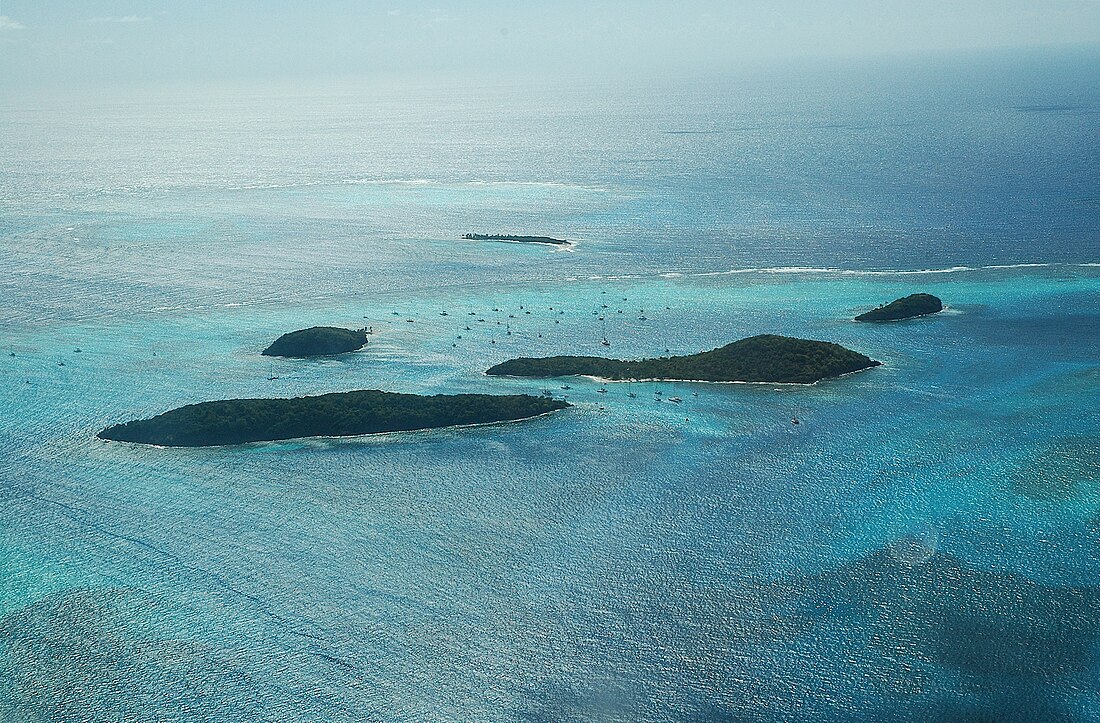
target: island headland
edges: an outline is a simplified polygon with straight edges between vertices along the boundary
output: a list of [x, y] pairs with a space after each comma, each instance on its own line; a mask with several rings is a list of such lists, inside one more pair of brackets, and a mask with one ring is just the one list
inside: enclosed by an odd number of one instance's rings
[[938, 313], [943, 310], [943, 303], [938, 297], [925, 293], [917, 293], [896, 300], [855, 317], [856, 321], [872, 322], [901, 320]]
[[521, 420], [570, 407], [570, 403], [544, 396], [468, 394], [426, 396], [370, 390], [362, 390], [293, 398], [235, 399], [205, 402], [184, 406], [144, 420], [136, 420], [106, 428], [97, 434], [100, 439], [175, 447], [217, 446], [308, 437], [335, 437], [418, 430]]
[[466, 233], [461, 238], [465, 240], [510, 242], [523, 243], [546, 244], [560, 246], [567, 246], [572, 245], [571, 241], [549, 237], [508, 234], [488, 234]]
[[368, 336], [366, 329], [354, 330], [336, 327], [317, 326], [284, 334], [261, 353], [266, 356], [297, 357], [331, 356], [357, 350], [367, 344]]
[[541, 358], [519, 358], [503, 362], [488, 369], [486, 374], [498, 376], [547, 377], [585, 375], [612, 381], [633, 380], [651, 380], [725, 382], [758, 382], [807, 384], [880, 365], [878, 361], [834, 343], [767, 334], [746, 338], [713, 350], [690, 355], [637, 360], [620, 360], [587, 356], [557, 356]]

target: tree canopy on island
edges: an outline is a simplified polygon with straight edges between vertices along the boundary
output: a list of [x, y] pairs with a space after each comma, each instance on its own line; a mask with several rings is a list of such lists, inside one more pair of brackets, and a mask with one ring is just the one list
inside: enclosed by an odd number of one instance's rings
[[97, 435], [103, 439], [180, 447], [226, 445], [317, 436], [349, 436], [388, 432], [406, 431], [524, 419], [572, 406], [563, 401], [539, 396], [468, 394], [427, 396], [367, 390], [293, 398], [220, 400], [188, 405], [145, 420], [137, 420], [107, 428]]
[[489, 369], [486, 374], [505, 376], [548, 377], [588, 375], [610, 380], [651, 379], [722, 382], [741, 381], [747, 382], [810, 383], [879, 365], [877, 361], [834, 343], [801, 339], [776, 335], [758, 335], [741, 340], [713, 350], [696, 354], [630, 361], [588, 356], [558, 356], [542, 358], [522, 358], [506, 361]]
[[461, 237], [465, 240], [494, 241], [503, 241], [521, 243], [532, 243], [558, 245], [571, 245], [571, 241], [543, 236], [520, 235], [510, 234], [490, 234], [466, 233]]
[[937, 313], [943, 310], [943, 303], [938, 297], [924, 293], [917, 293], [899, 299], [855, 317], [855, 321], [887, 321], [898, 320]]
[[262, 352], [263, 355], [293, 357], [328, 356], [358, 350], [367, 343], [367, 334], [365, 330], [354, 330], [336, 327], [317, 326], [284, 334]]

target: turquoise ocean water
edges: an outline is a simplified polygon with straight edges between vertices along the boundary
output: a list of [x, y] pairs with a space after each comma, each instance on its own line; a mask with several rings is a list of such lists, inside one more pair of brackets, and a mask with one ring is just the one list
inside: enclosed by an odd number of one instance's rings
[[[1100, 721], [1100, 97], [1095, 56], [1077, 54], [907, 61], [649, 86], [426, 86], [204, 91], [0, 106], [0, 344], [0, 719], [16, 721], [903, 721]], [[180, 450], [102, 443], [93, 434], [105, 425], [205, 399], [361, 389], [556, 393], [577, 406], [527, 423], [401, 435]], [[597, 393], [598, 381], [486, 379], [483, 369], [510, 356], [605, 352], [628, 357], [700, 351], [759, 332], [836, 341], [885, 362], [882, 367], [810, 387], [632, 383]], [[372, 326], [377, 334], [364, 352], [325, 361], [266, 360], [258, 352], [280, 332], [316, 324]], [[950, 308], [936, 317], [882, 326], [850, 322], [860, 310], [917, 290], [940, 295]], [[462, 232], [502, 230], [579, 238], [574, 250], [457, 240]]]

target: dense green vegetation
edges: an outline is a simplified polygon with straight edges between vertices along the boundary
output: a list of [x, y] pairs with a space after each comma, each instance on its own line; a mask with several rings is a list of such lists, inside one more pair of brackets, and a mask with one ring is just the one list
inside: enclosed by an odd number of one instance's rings
[[549, 237], [539, 236], [530, 236], [506, 234], [481, 234], [467, 233], [462, 236], [463, 239], [472, 240], [504, 241], [524, 243], [536, 243], [558, 245], [568, 245], [572, 243], [566, 240]]
[[890, 303], [855, 317], [855, 321], [892, 321], [937, 313], [943, 310], [943, 303], [938, 297], [924, 293], [917, 293], [896, 300]]
[[303, 357], [335, 355], [359, 349], [367, 343], [367, 335], [365, 330], [353, 330], [335, 327], [323, 327], [319, 326], [287, 333], [280, 337], [261, 353], [268, 356]]
[[523, 419], [569, 407], [565, 401], [527, 395], [499, 395], [469, 394], [428, 396], [366, 390], [284, 399], [237, 399], [205, 402], [182, 407], [146, 420], [138, 420], [106, 428], [97, 435], [103, 439], [169, 446], [209, 446], [316, 436], [346, 436], [399, 431], [406, 431]]
[[646, 379], [667, 379], [721, 382], [737, 381], [758, 382], [809, 383], [879, 365], [877, 361], [833, 343], [800, 339], [775, 335], [759, 335], [738, 341], [714, 350], [691, 355], [629, 361], [580, 356], [563, 356], [513, 359], [490, 368], [486, 374], [508, 376], [549, 377], [576, 375], [588, 375], [611, 380]]

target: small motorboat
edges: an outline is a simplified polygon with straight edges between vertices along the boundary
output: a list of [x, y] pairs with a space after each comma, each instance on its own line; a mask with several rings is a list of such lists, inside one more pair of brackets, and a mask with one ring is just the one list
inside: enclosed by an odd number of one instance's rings
[[794, 425], [800, 425], [800, 421], [797, 417], [793, 417], [795, 418], [792, 418], [791, 423]]
[[632, 398], [632, 399], [637, 397], [637, 394], [632, 392], [630, 392], [626, 395], [630, 398]]
[[682, 398], [678, 397], [669, 397], [668, 401], [676, 403], [680, 403], [683, 401]]
[[563, 390], [568, 390], [572, 389], [572, 387], [568, 385], [562, 385], [561, 388]]
[[597, 392], [603, 394], [607, 393], [609, 391], [605, 388], [601, 387], [602, 388], [597, 389]]

